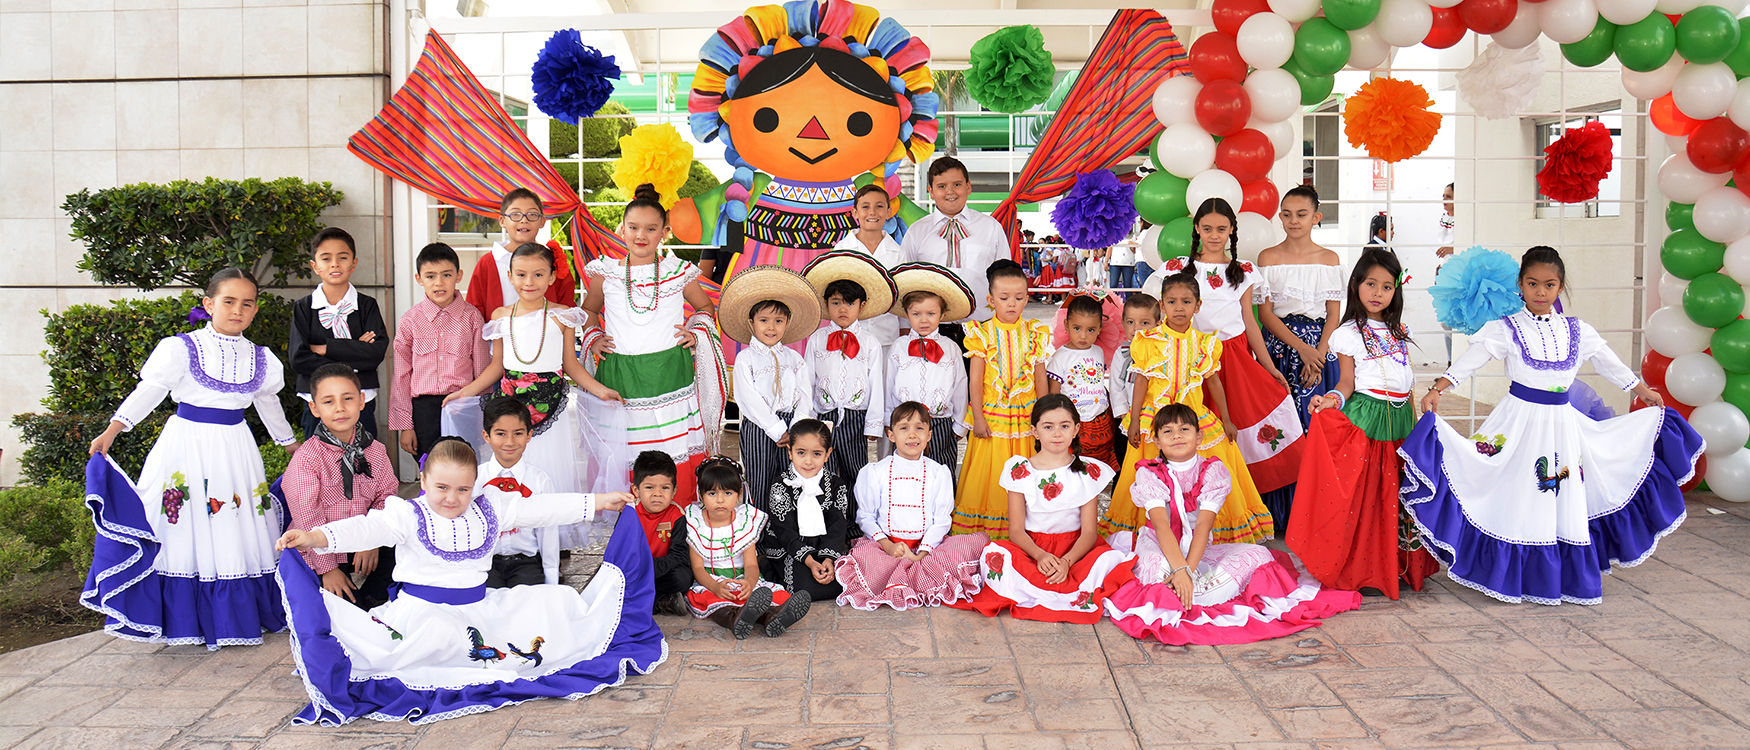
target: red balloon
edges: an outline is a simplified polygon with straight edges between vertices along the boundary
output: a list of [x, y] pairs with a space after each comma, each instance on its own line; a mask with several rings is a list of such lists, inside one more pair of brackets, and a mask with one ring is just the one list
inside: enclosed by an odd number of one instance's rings
[[1450, 48], [1458, 43], [1468, 31], [1456, 8], [1441, 8], [1435, 7], [1431, 9], [1433, 13], [1433, 23], [1430, 31], [1423, 41], [1424, 45], [1431, 48], [1440, 49]]
[[1212, 9], [1214, 24], [1219, 32], [1236, 37], [1245, 20], [1258, 13], [1269, 12], [1268, 0], [1215, 0]]
[[1738, 165], [1734, 172], [1733, 179], [1736, 188], [1742, 192], [1747, 196], [1750, 196], [1750, 157], [1747, 157], [1743, 162]]
[[1241, 212], [1252, 212], [1268, 217], [1272, 216], [1278, 211], [1280, 198], [1278, 190], [1269, 179], [1260, 179], [1255, 181], [1242, 183], [1242, 192], [1243, 196]]
[[1688, 136], [1686, 148], [1688, 158], [1700, 171], [1716, 174], [1732, 172], [1750, 150], [1750, 134], [1738, 127], [1729, 119], [1721, 117], [1701, 122]]
[[1696, 490], [1705, 479], [1707, 467], [1707, 458], [1704, 456], [1699, 459], [1695, 469], [1695, 473], [1689, 481], [1680, 486], [1680, 489], [1685, 492]]
[[1456, 7], [1461, 20], [1466, 27], [1479, 34], [1494, 34], [1507, 28], [1516, 17], [1518, 0], [1463, 0]]
[[1202, 34], [1192, 46], [1189, 56], [1189, 65], [1195, 78], [1205, 84], [1218, 80], [1244, 81], [1247, 73], [1247, 65], [1240, 56], [1234, 36], [1217, 31]]
[[1679, 22], [1681, 18], [1681, 14], [1664, 14], [1671, 22], [1675, 26]]
[[[1690, 406], [1674, 399], [1663, 385], [1655, 386], [1649, 384], [1649, 388], [1661, 396], [1666, 406], [1675, 410], [1688, 421], [1695, 407]], [[1638, 398], [1632, 399], [1631, 412], [1649, 406]]]
[[[1258, 130], [1247, 128], [1225, 138], [1217, 144], [1214, 163], [1216, 167], [1230, 173], [1242, 184], [1262, 180], [1267, 174], [1275, 159], [1274, 147], [1268, 137]], [[1263, 215], [1270, 216], [1274, 211], [1260, 211]]]
[[1687, 136], [1699, 127], [1701, 122], [1682, 113], [1676, 106], [1671, 94], [1667, 93], [1655, 99], [1650, 103], [1648, 112], [1650, 121], [1661, 133], [1674, 136]]
[[1233, 135], [1243, 129], [1251, 116], [1251, 107], [1248, 96], [1239, 82], [1224, 79], [1205, 83], [1199, 91], [1194, 102], [1194, 111], [1197, 122], [1206, 131], [1213, 135], [1225, 137]]
[[[1649, 387], [1664, 388], [1667, 369], [1672, 362], [1672, 358], [1667, 357], [1649, 348], [1643, 358], [1641, 370], [1642, 379], [1649, 384]], [[1680, 300], [1662, 300], [1667, 304], [1680, 303]]]

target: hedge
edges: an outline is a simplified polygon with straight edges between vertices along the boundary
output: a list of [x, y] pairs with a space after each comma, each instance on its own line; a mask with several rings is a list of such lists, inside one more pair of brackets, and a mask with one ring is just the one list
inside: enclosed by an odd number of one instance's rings
[[76, 568], [78, 577], [83, 578], [90, 562], [95, 529], [84, 502], [83, 483], [56, 481], [40, 486], [18, 487], [0, 492], [0, 583], [9, 582], [26, 573], [47, 571], [71, 562]]

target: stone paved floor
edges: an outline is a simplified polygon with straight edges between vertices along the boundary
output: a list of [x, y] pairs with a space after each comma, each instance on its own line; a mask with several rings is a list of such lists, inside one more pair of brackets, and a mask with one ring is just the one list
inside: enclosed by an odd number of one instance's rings
[[713, 625], [662, 617], [672, 657], [654, 673], [578, 703], [541, 701], [423, 727], [362, 721], [337, 729], [289, 726], [305, 699], [282, 635], [257, 648], [158, 648], [90, 634], [0, 656], [0, 745], [24, 748], [649, 748], [944, 748], [1231, 748], [1251, 750], [1452, 747], [1609, 749], [1750, 747], [1750, 527], [1750, 510], [1697, 493], [1689, 502], [1690, 519], [1646, 564], [1607, 579], [1605, 601], [1596, 607], [1499, 604], [1441, 578], [1399, 602], [1371, 596], [1362, 609], [1295, 636], [1252, 645], [1181, 648], [1135, 642], [1110, 625], [1068, 626], [986, 618], [955, 610], [868, 613], [823, 606], [783, 639], [735, 641]]

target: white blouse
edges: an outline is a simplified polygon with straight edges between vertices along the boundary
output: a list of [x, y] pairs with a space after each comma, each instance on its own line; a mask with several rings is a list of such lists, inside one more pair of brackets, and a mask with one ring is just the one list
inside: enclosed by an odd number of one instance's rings
[[1026, 504], [1026, 529], [1031, 532], [1048, 533], [1074, 532], [1081, 530], [1081, 510], [1115, 480], [1115, 473], [1109, 466], [1097, 460], [1082, 458], [1088, 473], [1077, 473], [1067, 466], [1045, 471], [1034, 468], [1029, 457], [1013, 456], [1005, 464], [998, 482], [1005, 490], [1023, 494]]
[[[501, 529], [493, 554], [498, 555], [535, 555], [541, 558], [545, 582], [551, 584], [559, 584], [559, 542], [557, 529], [546, 527], [511, 527]], [[533, 495], [545, 495], [555, 492], [551, 480], [546, 473], [526, 460], [520, 460], [514, 467], [504, 468], [494, 456], [478, 467], [477, 481], [480, 493], [493, 500], [504, 500], [511, 491], [492, 486], [490, 482], [495, 479], [508, 477], [514, 480]], [[515, 493], [519, 497], [523, 496], [520, 491]]]
[[921, 540], [919, 549], [926, 551], [938, 546], [950, 531], [955, 500], [955, 488], [951, 472], [943, 465], [926, 457], [913, 461], [895, 453], [861, 469], [853, 486], [857, 501], [857, 523], [867, 537], [877, 541], [884, 539]]
[[506, 371], [525, 373], [553, 373], [562, 371], [564, 350], [569, 340], [565, 329], [581, 330], [586, 320], [585, 313], [579, 308], [549, 306], [544, 317], [539, 309], [513, 317], [506, 316], [486, 322], [482, 330], [482, 337], [489, 341], [504, 339], [503, 365]]
[[1405, 402], [1414, 385], [1414, 373], [1409, 354], [1409, 342], [1397, 340], [1383, 321], [1368, 320], [1365, 332], [1354, 322], [1346, 322], [1333, 331], [1329, 341], [1330, 352], [1351, 357], [1354, 363], [1354, 389], [1379, 398], [1395, 402]]
[[[815, 384], [812, 394], [814, 412], [819, 415], [838, 408], [864, 410], [876, 414], [883, 414], [886, 385], [883, 376], [883, 350], [877, 338], [866, 326], [866, 322], [857, 321], [846, 330], [858, 341], [857, 357], [847, 359], [842, 351], [828, 351], [829, 338], [841, 329], [833, 322], [813, 332], [807, 340], [805, 357]], [[878, 437], [883, 433], [879, 419], [865, 419], [865, 435]]]
[[[1149, 468], [1139, 466], [1132, 490], [1134, 498], [1141, 501], [1146, 512], [1159, 507], [1179, 515], [1181, 532], [1180, 544], [1182, 552], [1188, 554], [1193, 539], [1198, 511], [1219, 512], [1231, 490], [1232, 483], [1231, 476], [1223, 463], [1215, 461], [1205, 470], [1200, 468], [1204, 460], [1199, 457], [1183, 462], [1167, 461], [1169, 484]], [[1194, 507], [1187, 509], [1184, 502], [1186, 494], [1196, 485], [1197, 473], [1204, 470], [1203, 483], [1196, 498], [1191, 498]]]
[[1278, 317], [1299, 315], [1316, 320], [1327, 318], [1327, 302], [1343, 303], [1347, 292], [1341, 266], [1318, 264], [1282, 264], [1260, 267], [1262, 281], [1259, 288], [1262, 294], [1273, 303], [1273, 310]]
[[914, 331], [900, 337], [889, 352], [887, 366], [888, 393], [884, 407], [888, 415], [897, 405], [910, 401], [916, 401], [928, 407], [932, 418], [952, 417], [957, 435], [965, 435], [969, 428], [963, 424], [968, 398], [968, 378], [961, 348], [938, 332], [926, 337], [940, 345], [944, 353], [940, 361], [931, 364], [926, 358], [909, 354], [911, 342], [920, 338]]
[[209, 326], [193, 332], [161, 339], [141, 368], [139, 383], [111, 417], [129, 430], [152, 413], [168, 394], [179, 404], [218, 409], [239, 410], [254, 405], [271, 439], [280, 446], [294, 443], [294, 435], [277, 395], [286, 386], [280, 361], [264, 347], [257, 346], [243, 337], [222, 335]]
[[600, 257], [586, 265], [585, 273], [602, 286], [603, 306], [602, 316], [606, 334], [612, 337], [616, 354], [635, 355], [665, 351], [678, 345], [676, 327], [685, 321], [683, 289], [700, 276], [700, 268], [689, 262], [666, 254], [650, 264], [629, 267], [623, 262]]
[[691, 504], [683, 510], [683, 518], [687, 526], [687, 544], [690, 550], [700, 556], [706, 568], [721, 570], [744, 570], [743, 552], [760, 539], [767, 524], [768, 515], [746, 504], [737, 506], [729, 524], [723, 527], [712, 527], [704, 515], [703, 502]]
[[397, 547], [393, 577], [398, 582], [446, 588], [471, 588], [483, 585], [491, 568], [493, 551], [502, 530], [517, 527], [543, 527], [582, 522], [595, 515], [594, 495], [577, 493], [554, 493], [527, 497], [506, 493], [493, 497], [477, 497], [458, 518], [445, 519], [429, 507], [423, 494], [413, 499], [388, 498], [383, 509], [323, 524], [314, 530], [324, 532], [330, 545], [314, 551], [320, 554], [348, 553], [385, 546]]
[[1576, 378], [1581, 361], [1590, 361], [1599, 375], [1626, 391], [1642, 382], [1619, 358], [1595, 329], [1581, 320], [1558, 314], [1536, 317], [1523, 309], [1506, 318], [1489, 322], [1469, 338], [1470, 348], [1456, 359], [1442, 376], [1454, 384], [1460, 384], [1493, 358], [1503, 360], [1506, 373], [1513, 381], [1532, 388], [1554, 391], [1566, 390]]
[[[872, 333], [883, 347], [891, 347], [907, 323], [899, 315], [883, 314], [860, 322], [865, 329]], [[890, 270], [903, 261], [901, 245], [883, 232], [881, 241], [873, 256], [883, 267]], [[869, 249], [852, 231], [834, 245], [834, 250], [847, 250], [869, 254]]]
[[[774, 349], [754, 340], [738, 354], [732, 377], [735, 398], [744, 421], [758, 426], [774, 442], [784, 435], [794, 423], [812, 417], [812, 378], [806, 363], [792, 348], [781, 344]], [[779, 418], [778, 412], [791, 412], [792, 416], [788, 424]]]

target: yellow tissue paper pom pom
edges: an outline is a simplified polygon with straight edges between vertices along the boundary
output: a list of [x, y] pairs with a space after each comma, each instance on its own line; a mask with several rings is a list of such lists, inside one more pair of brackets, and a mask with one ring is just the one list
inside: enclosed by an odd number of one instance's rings
[[616, 186], [630, 197], [639, 184], [650, 183], [660, 195], [661, 202], [665, 209], [670, 208], [678, 201], [678, 190], [685, 184], [693, 158], [693, 146], [684, 140], [673, 126], [667, 123], [641, 126], [619, 139], [622, 156], [616, 161], [612, 179]]

